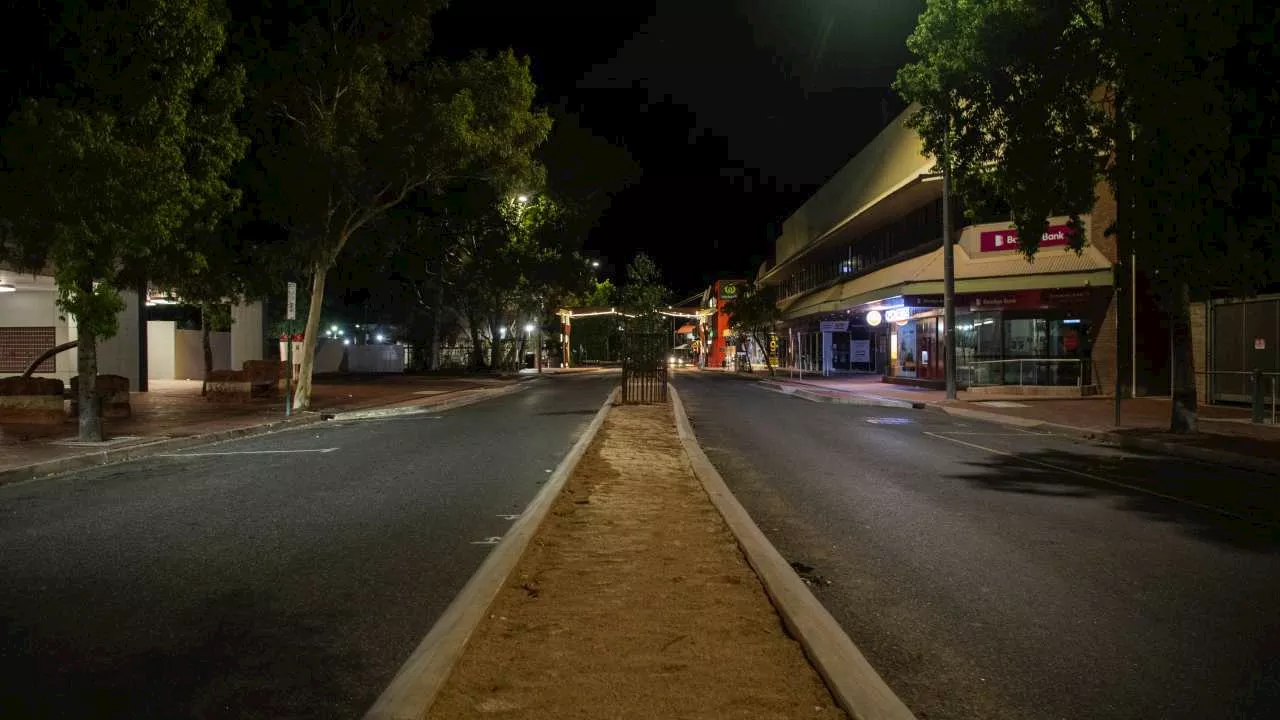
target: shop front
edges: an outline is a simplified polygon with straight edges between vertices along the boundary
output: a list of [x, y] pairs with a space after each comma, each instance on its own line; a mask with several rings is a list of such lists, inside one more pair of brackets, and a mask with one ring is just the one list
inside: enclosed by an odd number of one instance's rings
[[[956, 296], [956, 357], [958, 382], [963, 388], [996, 385], [1026, 385], [1087, 386], [1096, 384], [1092, 368], [1092, 349], [1110, 298], [1111, 288], [1077, 288], [1013, 291], [1001, 293], [961, 294]], [[945, 329], [941, 295], [908, 295], [856, 308], [853, 315], [868, 329], [867, 348], [858, 355], [872, 358], [871, 347], [886, 347], [889, 353], [882, 366], [886, 381], [935, 387], [946, 384]]]

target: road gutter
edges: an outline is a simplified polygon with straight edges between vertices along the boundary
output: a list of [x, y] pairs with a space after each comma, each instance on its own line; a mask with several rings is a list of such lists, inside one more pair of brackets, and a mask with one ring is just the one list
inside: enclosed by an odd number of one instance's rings
[[1042, 430], [1123, 449], [1184, 458], [1208, 464], [1219, 465], [1280, 477], [1280, 464], [1273, 460], [1229, 452], [1173, 443], [1149, 438], [1133, 437], [1117, 431], [1083, 428], [991, 412], [943, 404], [936, 406], [948, 415], [990, 422], [1003, 425]]
[[591, 422], [539, 492], [488, 556], [402, 666], [394, 678], [364, 716], [364, 720], [419, 720], [426, 715], [462, 655], [471, 636], [483, 620], [532, 540], [565, 484], [576, 468], [602, 426], [620, 391], [614, 388]]
[[856, 720], [915, 720], [915, 716], [887, 685], [833, 617], [811, 592], [796, 572], [771, 543], [732, 494], [721, 476], [701, 449], [675, 386], [669, 388], [679, 437], [696, 476], [737, 540], [749, 564], [755, 571], [789, 631], [799, 642], [842, 709]]

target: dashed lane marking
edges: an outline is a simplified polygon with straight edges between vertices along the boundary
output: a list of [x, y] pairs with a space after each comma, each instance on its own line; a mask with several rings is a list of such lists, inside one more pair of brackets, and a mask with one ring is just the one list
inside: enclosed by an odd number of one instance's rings
[[230, 451], [157, 454], [156, 457], [180, 458], [195, 457], [229, 456], [248, 455], [293, 454], [302, 454], [311, 453], [322, 454], [334, 452], [340, 448], [334, 447], [319, 449], [297, 449], [263, 450]]

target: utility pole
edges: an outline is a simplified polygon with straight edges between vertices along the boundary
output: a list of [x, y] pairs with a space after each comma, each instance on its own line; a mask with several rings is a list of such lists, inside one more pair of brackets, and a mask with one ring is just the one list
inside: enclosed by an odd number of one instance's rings
[[950, 210], [950, 109], [948, 106], [944, 129], [943, 162], [942, 233], [944, 282], [944, 352], [946, 395], [946, 400], [955, 400], [957, 395], [955, 308], [954, 250], [951, 242]]

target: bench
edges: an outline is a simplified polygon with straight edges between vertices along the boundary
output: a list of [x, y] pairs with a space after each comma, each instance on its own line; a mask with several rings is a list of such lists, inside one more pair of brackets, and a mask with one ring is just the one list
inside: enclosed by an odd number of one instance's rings
[[242, 370], [213, 370], [206, 379], [206, 397], [211, 400], [249, 400], [262, 397], [275, 397], [284, 386], [287, 363], [273, 360], [250, 360], [244, 362]]
[[0, 423], [11, 424], [49, 425], [60, 424], [67, 420], [64, 408], [64, 384], [61, 380], [53, 379], [14, 376], [0, 379]]
[[[99, 398], [99, 413], [101, 417], [119, 419], [131, 418], [130, 387], [129, 379], [120, 375], [107, 375], [98, 375], [96, 379], [96, 393]], [[78, 416], [79, 410], [79, 376], [72, 376], [70, 383], [71, 413], [73, 417]]]

